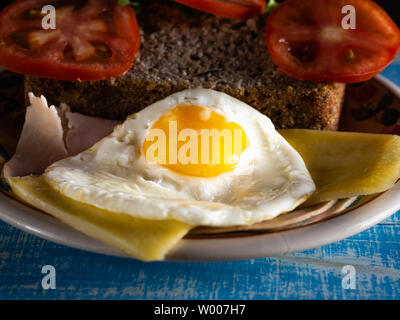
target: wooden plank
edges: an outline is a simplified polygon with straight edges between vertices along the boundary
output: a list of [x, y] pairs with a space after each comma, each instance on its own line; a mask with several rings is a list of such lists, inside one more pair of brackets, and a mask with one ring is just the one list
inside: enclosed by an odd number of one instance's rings
[[[0, 223], [0, 299], [179, 299], [400, 299], [400, 226], [389, 224], [378, 225], [362, 233], [348, 239], [323, 247], [289, 255], [272, 258], [233, 262], [213, 263], [144, 263], [134, 260], [111, 257], [90, 253], [61, 246], [24, 233], [8, 225]], [[57, 290], [43, 290], [40, 285], [42, 276], [41, 267], [47, 264], [54, 265], [57, 273]], [[356, 290], [344, 290], [341, 285], [342, 277], [341, 271], [343, 266], [349, 264], [354, 265], [357, 275]]]

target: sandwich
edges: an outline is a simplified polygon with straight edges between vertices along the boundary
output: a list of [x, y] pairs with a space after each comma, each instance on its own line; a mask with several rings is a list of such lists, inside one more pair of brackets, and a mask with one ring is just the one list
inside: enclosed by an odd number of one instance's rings
[[[298, 1], [288, 0], [266, 15], [266, 1], [185, 1], [148, 1], [142, 4], [137, 24], [133, 9], [110, 0], [79, 2], [54, 1], [59, 29], [37, 30], [15, 28], [6, 34], [0, 34], [0, 64], [13, 71], [23, 73], [27, 107], [24, 124], [15, 154], [3, 167], [4, 179], [11, 189], [10, 194], [85, 233], [144, 261], [162, 260], [183, 236], [200, 231], [212, 233], [255, 228], [301, 209], [314, 208], [338, 200], [379, 193], [391, 188], [400, 176], [400, 137], [389, 135], [337, 132], [346, 84], [365, 81], [381, 71], [394, 57], [400, 47], [400, 31], [384, 11], [371, 1], [349, 1], [361, 14], [359, 30], [341, 29], [341, 1], [329, 1], [329, 15], [319, 0], [306, 0], [299, 8]], [[33, 8], [31, 1], [20, 0], [0, 12], [0, 27], [20, 19], [31, 28], [47, 16], [40, 9], [46, 2], [38, 0]], [[372, 28], [365, 19], [375, 21]], [[297, 211], [296, 216], [304, 216], [304, 211]], [[359, 32], [368, 39], [359, 40]]]
[[177, 5], [171, 1], [147, 1], [138, 17], [138, 23], [141, 28], [140, 47], [132, 67], [123, 76], [102, 81], [90, 82], [73, 82], [30, 76], [25, 77], [26, 97], [29, 91], [39, 95], [44, 94], [51, 104], [58, 105], [63, 102], [69, 105], [73, 110], [84, 114], [117, 120], [121, 120], [153, 103], [181, 90], [200, 87], [224, 92], [250, 105], [269, 117], [278, 128], [303, 128], [327, 130], [337, 130], [345, 89], [344, 83], [300, 81], [287, 75], [273, 63], [265, 39], [266, 15], [258, 15], [245, 19], [230, 19], [188, 9], [182, 5]]

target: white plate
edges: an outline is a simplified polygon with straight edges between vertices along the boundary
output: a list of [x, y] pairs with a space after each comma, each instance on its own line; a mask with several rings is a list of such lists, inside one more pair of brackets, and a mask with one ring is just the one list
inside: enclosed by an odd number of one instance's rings
[[[367, 203], [344, 214], [314, 224], [285, 231], [265, 234], [234, 237], [199, 239], [184, 239], [171, 251], [165, 260], [182, 261], [216, 261], [258, 258], [300, 251], [328, 244], [351, 236], [371, 227], [387, 218], [400, 209], [400, 181], [394, 187]], [[79, 232], [51, 217], [18, 202], [4, 194], [0, 192], [0, 219], [20, 229], [37, 236], [63, 245], [98, 253], [117, 256], [127, 256], [112, 248]], [[400, 100], [400, 89], [383, 77], [379, 76], [375, 78], [394, 94], [396, 98]]]

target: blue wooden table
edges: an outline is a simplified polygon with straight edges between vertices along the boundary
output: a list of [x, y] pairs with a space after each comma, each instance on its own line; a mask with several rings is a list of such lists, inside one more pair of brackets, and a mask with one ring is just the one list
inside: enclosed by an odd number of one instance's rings
[[[0, 221], [0, 299], [400, 299], [400, 211], [387, 220], [359, 234], [333, 244], [299, 253], [270, 258], [233, 262], [211, 263], [144, 263], [134, 260], [100, 255], [66, 247], [46, 241], [18, 230]], [[54, 266], [56, 273], [56, 289], [42, 289], [42, 278], [46, 275], [41, 272], [44, 265]], [[400, 58], [383, 72], [390, 79], [400, 85]]]

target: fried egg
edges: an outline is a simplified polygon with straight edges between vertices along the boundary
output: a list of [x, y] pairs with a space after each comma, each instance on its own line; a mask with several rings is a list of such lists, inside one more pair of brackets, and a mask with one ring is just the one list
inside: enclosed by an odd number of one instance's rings
[[127, 214], [135, 217], [154, 220], [171, 219], [202, 226], [229, 226], [250, 224], [266, 220], [293, 209], [306, 200], [315, 190], [315, 185], [301, 157], [275, 129], [270, 119], [250, 106], [226, 94], [208, 89], [189, 89], [174, 94], [130, 116], [109, 135], [87, 150], [75, 156], [56, 162], [47, 169], [44, 176], [48, 184], [64, 196], [108, 211]]

